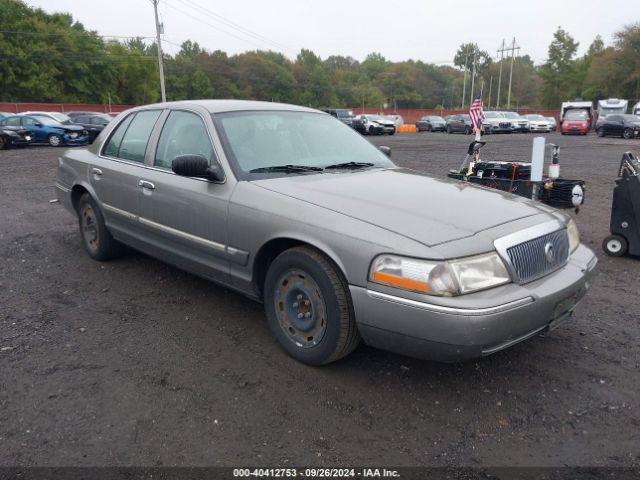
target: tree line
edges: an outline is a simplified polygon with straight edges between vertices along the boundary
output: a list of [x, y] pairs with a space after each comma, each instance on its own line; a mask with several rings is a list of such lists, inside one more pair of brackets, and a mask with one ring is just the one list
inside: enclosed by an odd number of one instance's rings
[[[391, 62], [379, 53], [371, 53], [362, 61], [346, 56], [333, 55], [323, 59], [310, 50], [302, 49], [293, 60], [273, 51], [250, 51], [230, 56], [221, 50], [208, 51], [195, 42], [185, 41], [176, 55], [164, 55], [167, 100], [210, 98], [236, 98], [286, 102], [317, 107], [382, 107], [385, 103], [391, 108], [461, 108], [463, 88], [467, 107], [472, 95], [482, 92], [486, 104], [496, 105], [499, 73], [502, 65], [500, 105], [506, 107], [508, 74], [512, 60], [495, 61], [490, 54], [469, 43], [460, 46], [450, 67], [418, 61]], [[86, 29], [69, 14], [51, 14], [28, 6], [20, 0], [0, 0], [0, 102], [41, 102], [143, 104], [160, 101], [156, 43], [142, 38], [108, 39]], [[563, 28], [558, 28], [548, 49], [548, 58], [544, 64], [537, 66], [527, 54], [514, 58], [511, 108], [557, 108], [563, 100], [578, 98], [593, 100], [614, 97], [634, 100], [640, 98], [640, 22], [625, 27], [616, 33], [614, 43], [607, 47], [598, 35], [584, 55], [577, 56], [578, 44]], [[475, 69], [474, 92], [471, 92], [471, 75]]]

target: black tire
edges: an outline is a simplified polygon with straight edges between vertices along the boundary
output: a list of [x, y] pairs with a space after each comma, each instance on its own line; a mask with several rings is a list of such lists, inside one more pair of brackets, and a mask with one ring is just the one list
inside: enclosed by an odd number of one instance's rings
[[467, 135], [469, 135], [473, 132], [472, 131], [471, 127], [467, 126], [465, 128], [465, 132], [463, 132]]
[[63, 145], [63, 140], [61, 136], [56, 134], [50, 134], [48, 138], [48, 142], [50, 146], [55, 147], [59, 147]]
[[602, 246], [603, 250], [607, 255], [615, 257], [619, 257], [623, 256], [627, 253], [628, 249], [628, 244], [627, 240], [623, 237], [619, 235], [610, 235], [603, 240]]
[[624, 139], [632, 139], [634, 135], [632, 130], [629, 128], [625, 128], [622, 135]]
[[430, 132], [434, 131], [433, 130], [431, 125], [428, 125], [427, 127], [427, 131]]
[[374, 127], [372, 126], [370, 126], [367, 131], [367, 135], [374, 135], [375, 133]]
[[6, 145], [5, 139], [1, 136], [0, 137], [0, 150], [1, 150], [5, 149]]
[[351, 353], [358, 345], [360, 338], [347, 282], [339, 268], [322, 253], [310, 247], [300, 246], [285, 251], [274, 260], [269, 267], [265, 281], [264, 296], [265, 310], [271, 332], [283, 349], [291, 356], [301, 362], [311, 365], [323, 365], [337, 360]]
[[446, 132], [449, 134], [452, 134], [453, 133], [452, 129], [450, 125], [449, 124], [446, 128]]
[[88, 255], [93, 259], [99, 261], [106, 261], [116, 258], [122, 254], [123, 248], [121, 244], [115, 240], [105, 225], [104, 218], [95, 200], [86, 192], [79, 200], [77, 208], [80, 234], [83, 246]]
[[603, 137], [605, 136], [604, 129], [600, 128], [596, 129], [596, 131], [597, 137]]

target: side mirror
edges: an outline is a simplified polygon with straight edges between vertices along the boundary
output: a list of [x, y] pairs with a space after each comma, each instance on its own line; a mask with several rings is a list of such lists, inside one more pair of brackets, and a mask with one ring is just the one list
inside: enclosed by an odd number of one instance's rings
[[200, 155], [193, 154], [177, 156], [172, 162], [172, 171], [178, 175], [182, 176], [202, 178], [217, 181], [222, 181], [224, 178], [224, 174], [220, 165], [214, 162], [211, 166], [206, 158]]
[[378, 146], [379, 150], [386, 155], [386, 156], [390, 158], [391, 156], [391, 148], [387, 146]]

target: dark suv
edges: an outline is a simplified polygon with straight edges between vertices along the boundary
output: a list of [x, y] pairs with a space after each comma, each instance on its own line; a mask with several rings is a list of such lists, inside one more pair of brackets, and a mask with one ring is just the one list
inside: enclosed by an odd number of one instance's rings
[[447, 133], [459, 133], [472, 134], [472, 123], [469, 115], [465, 114], [460, 114], [447, 117], [446, 122], [446, 129]]
[[348, 109], [323, 109], [323, 111], [335, 117], [344, 123], [348, 125], [353, 127], [353, 117], [354, 119], [353, 111]]
[[640, 136], [640, 116], [629, 114], [611, 114], [597, 120], [596, 127], [596, 132], [599, 137], [603, 137], [609, 135], [622, 137], [626, 139], [637, 138]]

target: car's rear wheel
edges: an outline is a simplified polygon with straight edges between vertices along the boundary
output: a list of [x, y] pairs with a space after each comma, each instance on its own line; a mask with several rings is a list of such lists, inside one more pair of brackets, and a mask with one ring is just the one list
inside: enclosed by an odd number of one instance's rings
[[605, 136], [603, 128], [599, 128], [595, 130], [598, 137], [603, 137]]
[[619, 235], [611, 235], [604, 239], [602, 246], [604, 252], [608, 255], [616, 257], [624, 256], [627, 252], [628, 248], [628, 244], [627, 240], [623, 237]]
[[625, 139], [629, 139], [633, 138], [633, 133], [632, 129], [628, 128], [625, 128], [623, 132], [623, 138]]
[[471, 127], [467, 126], [465, 128], [465, 133], [466, 135], [470, 135], [472, 132], [472, 131]]
[[1, 135], [0, 138], [0, 150], [2, 150], [6, 147], [6, 143], [3, 137]]
[[50, 146], [54, 147], [58, 147], [62, 145], [63, 141], [61, 136], [55, 134], [51, 134], [48, 138], [48, 142]]
[[312, 365], [323, 365], [337, 360], [345, 356], [355, 349], [360, 340], [347, 282], [342, 273], [326, 256], [313, 248], [301, 246], [292, 248], [282, 253], [271, 263], [266, 276], [264, 292], [265, 309], [271, 332], [285, 351], [294, 358], [304, 363]]
[[109, 260], [117, 257], [121, 254], [123, 249], [121, 244], [115, 240], [105, 225], [104, 218], [95, 200], [87, 193], [83, 194], [78, 203], [78, 214], [81, 239], [86, 252], [93, 260], [104, 261]]
[[450, 125], [446, 127], [446, 130], [448, 134], [452, 134], [453, 132], [451, 127]]

